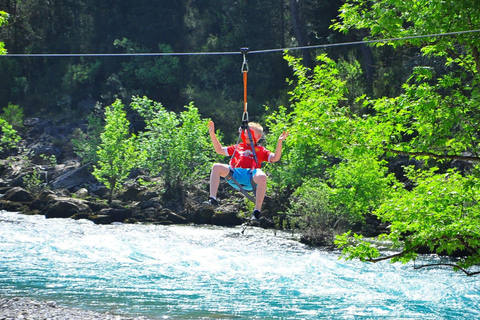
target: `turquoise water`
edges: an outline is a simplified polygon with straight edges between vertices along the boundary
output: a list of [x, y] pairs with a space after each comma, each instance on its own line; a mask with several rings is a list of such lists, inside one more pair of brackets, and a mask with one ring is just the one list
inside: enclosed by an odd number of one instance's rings
[[391, 264], [387, 262], [374, 264], [339, 260], [338, 254], [310, 248], [290, 239], [291, 235], [258, 228], [248, 229], [242, 236], [240, 228], [227, 228], [200, 226], [96, 225], [87, 220], [46, 219], [42, 216], [28, 216], [0, 211], [0, 297], [24, 296], [44, 300], [56, 300], [59, 304], [99, 311], [109, 311], [124, 315], [140, 315], [161, 319], [320, 319], [471, 319], [480, 318], [480, 278], [453, 273], [450, 269], [431, 269], [413, 270], [413, 265]]

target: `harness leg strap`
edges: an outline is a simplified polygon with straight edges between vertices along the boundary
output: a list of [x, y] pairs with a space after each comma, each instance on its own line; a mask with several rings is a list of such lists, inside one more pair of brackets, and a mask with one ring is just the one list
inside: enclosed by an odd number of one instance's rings
[[[244, 194], [245, 197], [254, 203], [256, 202], [256, 201], [255, 197], [251, 195], [248, 191], [244, 189], [242, 185], [233, 177], [232, 170], [230, 170], [229, 174], [224, 178], [227, 180], [232, 180], [239, 189], [242, 194]], [[254, 182], [253, 184], [253, 180], [252, 178], [252, 184], [253, 192], [255, 195], [256, 191], [256, 186]]]

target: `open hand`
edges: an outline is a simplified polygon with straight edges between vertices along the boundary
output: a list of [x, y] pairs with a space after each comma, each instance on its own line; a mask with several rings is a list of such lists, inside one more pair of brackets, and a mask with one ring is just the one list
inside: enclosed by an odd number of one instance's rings
[[211, 132], [215, 132], [215, 126], [213, 121], [211, 119], [208, 124], [208, 131]]
[[283, 141], [284, 140], [288, 137], [289, 133], [288, 131], [284, 131], [279, 137], [278, 139], [279, 141]]

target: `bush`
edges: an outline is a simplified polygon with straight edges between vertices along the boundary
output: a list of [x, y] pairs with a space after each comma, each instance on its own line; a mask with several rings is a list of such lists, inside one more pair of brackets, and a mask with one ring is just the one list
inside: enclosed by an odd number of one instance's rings
[[199, 178], [208, 174], [212, 161], [218, 158], [214, 152], [207, 133], [208, 119], [201, 119], [197, 109], [192, 104], [185, 106], [186, 110], [178, 114], [168, 111], [159, 103], [144, 97], [133, 97], [131, 106], [145, 119], [146, 126], [145, 131], [139, 134], [139, 147], [145, 155], [140, 166], [152, 174], [162, 176], [166, 184], [167, 192], [177, 192], [182, 186], [191, 184]]
[[6, 149], [10, 148], [14, 148], [20, 140], [20, 138], [15, 130], [10, 123], [5, 120], [1, 118], [0, 119], [0, 152]]
[[100, 136], [103, 131], [102, 120], [98, 116], [94, 115], [90, 115], [87, 119], [87, 129], [85, 133], [79, 128], [74, 132], [72, 140], [72, 145], [73, 143], [75, 153], [81, 158], [83, 164], [90, 163], [96, 164], [98, 161], [97, 149], [101, 142]]
[[126, 118], [126, 114], [123, 108], [123, 104], [118, 100], [106, 109], [105, 128], [101, 135], [101, 143], [98, 148], [97, 153], [98, 159], [98, 165], [94, 166], [94, 170], [93, 174], [99, 182], [104, 183], [110, 189], [110, 193], [108, 201], [111, 202], [114, 193], [119, 184], [127, 178], [132, 168], [136, 166], [139, 155], [136, 145], [136, 136], [129, 133], [129, 122]]
[[7, 107], [3, 109], [2, 118], [8, 122], [9, 123], [10, 123], [13, 128], [18, 131], [22, 129], [25, 126], [23, 125], [24, 119], [24, 115], [23, 110], [20, 106], [9, 103]]

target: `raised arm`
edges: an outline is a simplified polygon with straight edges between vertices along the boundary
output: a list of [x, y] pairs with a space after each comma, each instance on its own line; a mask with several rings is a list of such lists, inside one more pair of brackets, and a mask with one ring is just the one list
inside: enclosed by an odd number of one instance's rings
[[213, 121], [209, 121], [208, 126], [209, 126], [208, 130], [209, 130], [210, 137], [215, 150], [218, 154], [224, 155], [225, 153], [222, 148], [223, 148], [215, 134], [215, 126]]
[[275, 151], [272, 155], [270, 162], [276, 162], [280, 160], [282, 152], [282, 149], [283, 141], [288, 137], [289, 133], [287, 132], [283, 132], [279, 137], [277, 143]]

